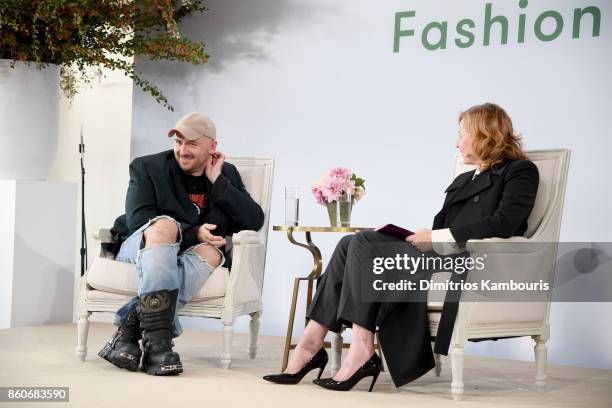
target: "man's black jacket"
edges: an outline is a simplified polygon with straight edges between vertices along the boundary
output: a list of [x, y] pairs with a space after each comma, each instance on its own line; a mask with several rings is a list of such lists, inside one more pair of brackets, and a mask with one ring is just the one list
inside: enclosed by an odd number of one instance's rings
[[[191, 201], [181, 179], [181, 170], [175, 159], [173, 149], [159, 153], [134, 159], [130, 165], [130, 180], [126, 200], [126, 214], [117, 219], [113, 228], [115, 238], [124, 239], [150, 220], [160, 215], [168, 215], [180, 223], [184, 241], [196, 242], [197, 229], [199, 216], [196, 208]], [[225, 236], [243, 230], [258, 230], [263, 226], [264, 216], [262, 209], [251, 197], [247, 191], [235, 166], [224, 162], [221, 173], [213, 185], [208, 181], [207, 211], [204, 222], [217, 225], [213, 233], [220, 236]]]

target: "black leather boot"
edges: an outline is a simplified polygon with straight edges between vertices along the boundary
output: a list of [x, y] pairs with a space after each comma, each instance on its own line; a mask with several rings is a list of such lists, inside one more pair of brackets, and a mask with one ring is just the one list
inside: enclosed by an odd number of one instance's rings
[[142, 331], [144, 355], [143, 360], [143, 368], [146, 373], [152, 375], [171, 375], [183, 372], [182, 365], [179, 355], [172, 350], [173, 343], [172, 339], [173, 323], [179, 289], [170, 291], [164, 290], [146, 293], [140, 296], [138, 310], [140, 321], [140, 327]]
[[125, 368], [131, 371], [136, 371], [138, 370], [142, 353], [139, 343], [141, 337], [140, 330], [140, 324], [136, 304], [129, 311], [125, 320], [98, 354], [102, 358], [121, 368]]

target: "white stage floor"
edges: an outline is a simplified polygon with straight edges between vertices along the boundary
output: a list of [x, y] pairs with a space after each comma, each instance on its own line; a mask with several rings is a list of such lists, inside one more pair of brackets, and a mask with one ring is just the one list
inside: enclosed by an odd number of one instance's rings
[[[176, 377], [155, 377], [120, 369], [99, 358], [97, 353], [116, 328], [110, 324], [93, 322], [90, 327], [88, 359], [85, 363], [77, 361], [74, 352], [76, 341], [76, 325], [67, 324], [0, 330], [0, 386], [70, 386], [70, 403], [56, 403], [48, 406], [103, 407], [150, 407], [161, 406], [184, 407], [192, 406], [219, 407], [349, 407], [496, 407], [612, 407], [612, 371], [565, 366], [549, 365], [549, 383], [546, 390], [538, 391], [534, 385], [534, 363], [465, 356], [465, 393], [462, 401], [453, 401], [450, 392], [450, 364], [443, 358], [442, 377], [435, 377], [433, 371], [407, 386], [396, 389], [387, 373], [383, 373], [372, 393], [366, 393], [369, 383], [365, 379], [353, 390], [345, 393], [328, 391], [313, 385], [314, 371], [297, 386], [282, 386], [264, 382], [262, 375], [279, 372], [283, 341], [281, 337], [260, 336], [258, 357], [254, 360], [247, 359], [247, 335], [237, 333], [234, 337], [233, 362], [230, 371], [220, 368], [218, 356], [221, 351], [221, 332], [187, 330], [175, 342], [186, 372]], [[41, 403], [0, 403], [0, 408], [13, 405], [18, 407], [41, 406]]]

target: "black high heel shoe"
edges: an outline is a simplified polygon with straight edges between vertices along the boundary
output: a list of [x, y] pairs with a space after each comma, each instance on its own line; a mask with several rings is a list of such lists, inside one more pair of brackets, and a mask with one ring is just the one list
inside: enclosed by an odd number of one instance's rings
[[382, 362], [380, 357], [375, 352], [372, 357], [349, 378], [344, 381], [337, 381], [332, 378], [317, 379], [313, 381], [315, 384], [327, 389], [337, 391], [349, 391], [362, 379], [366, 377], [373, 376], [373, 378], [368, 392], [371, 392], [382, 369]]
[[305, 366], [298, 372], [293, 374], [281, 373], [282, 374], [267, 375], [263, 377], [264, 380], [279, 384], [298, 384], [306, 374], [312, 370], [317, 368], [321, 369], [320, 370], [316, 379], [320, 379], [323, 371], [328, 362], [328, 355], [324, 348], [321, 348]]

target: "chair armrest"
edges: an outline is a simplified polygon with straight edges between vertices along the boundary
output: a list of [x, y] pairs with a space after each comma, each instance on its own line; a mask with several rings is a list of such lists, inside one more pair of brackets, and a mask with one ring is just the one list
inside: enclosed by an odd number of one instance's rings
[[[478, 240], [469, 240], [466, 246], [471, 258], [476, 259], [480, 258], [483, 268], [472, 268], [467, 277], [466, 281], [472, 283], [487, 280], [492, 282], [509, 283], [510, 281], [532, 283], [542, 281], [549, 284], [549, 290], [539, 291], [533, 291], [533, 296], [529, 295], [530, 291], [501, 291], [497, 296], [493, 290], [486, 293], [489, 300], [493, 298], [501, 301], [520, 299], [524, 301], [534, 300], [539, 301], [547, 299], [552, 291], [553, 280], [556, 257], [556, 242], [545, 242], [518, 236], [506, 239], [498, 238], [490, 238]], [[475, 300], [479, 297], [472, 296], [471, 291], [464, 291], [461, 296], [462, 300]], [[473, 293], [481, 293], [480, 290]], [[506, 293], [509, 297], [504, 297]]]
[[94, 228], [92, 235], [97, 245], [100, 245], [99, 257], [104, 258], [110, 259], [114, 259], [114, 254], [108, 250], [109, 245], [103, 245], [106, 244], [113, 244], [112, 234], [110, 229], [106, 228]]
[[260, 301], [262, 291], [265, 260], [265, 244], [262, 242], [260, 234], [251, 230], [243, 230], [232, 235], [233, 253], [232, 265], [226, 289], [226, 295], [225, 300], [233, 305], [245, 302], [256, 301]]
[[237, 233], [233, 234], [232, 241], [233, 245], [259, 244], [263, 244], [257, 231], [249, 230], [242, 230]]
[[472, 255], [476, 253], [499, 254], [509, 254], [532, 253], [541, 251], [545, 245], [550, 245], [550, 243], [535, 240], [520, 236], [516, 236], [505, 239], [503, 238], [490, 238], [475, 240], [468, 240], [466, 244], [467, 251]]
[[112, 234], [110, 229], [106, 228], [93, 228], [94, 231], [92, 235], [95, 240], [99, 243], [112, 243]]

